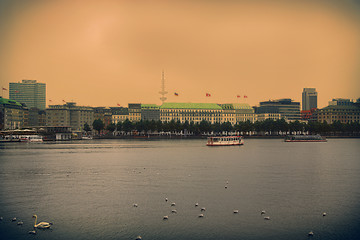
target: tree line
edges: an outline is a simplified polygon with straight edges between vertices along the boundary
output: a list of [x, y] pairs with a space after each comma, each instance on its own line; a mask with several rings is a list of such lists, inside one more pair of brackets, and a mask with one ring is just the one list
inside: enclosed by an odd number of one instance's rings
[[[136, 122], [132, 122], [127, 119], [123, 122], [118, 122], [117, 124], [111, 123], [104, 129], [105, 125], [100, 118], [93, 121], [93, 129], [99, 132], [99, 135], [102, 130], [112, 133], [123, 134], [143, 134], [168, 133], [194, 135], [213, 134], [220, 134], [238, 132], [243, 135], [283, 135], [297, 133], [332, 135], [360, 135], [360, 122], [353, 122], [344, 124], [339, 121], [329, 124], [326, 122], [321, 123], [316, 121], [306, 123], [298, 121], [287, 122], [283, 119], [277, 120], [268, 119], [264, 121], [257, 121], [253, 123], [249, 121], [241, 122], [233, 125], [229, 122], [219, 123], [211, 123], [204, 120], [199, 123], [189, 122], [187, 121], [183, 123], [172, 120], [169, 122], [143, 120]], [[90, 125], [84, 126], [84, 131], [91, 131]]]

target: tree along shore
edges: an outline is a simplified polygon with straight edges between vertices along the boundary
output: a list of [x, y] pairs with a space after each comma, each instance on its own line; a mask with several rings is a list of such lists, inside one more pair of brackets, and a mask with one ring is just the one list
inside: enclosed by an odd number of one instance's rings
[[249, 121], [244, 122], [240, 122], [234, 125], [229, 122], [221, 123], [211, 123], [203, 120], [199, 123], [174, 121], [167, 122], [142, 120], [138, 122], [131, 122], [128, 120], [114, 124], [109, 124], [106, 129], [100, 119], [94, 120], [93, 129], [98, 131], [98, 136], [106, 137], [124, 137], [128, 136], [157, 137], [167, 138], [171, 137], [176, 138], [195, 136], [224, 135], [239, 135], [257, 137], [279, 137], [291, 134], [320, 134], [324, 136], [353, 137], [360, 137], [360, 122], [353, 122], [345, 124], [339, 121], [329, 124], [327, 122], [321, 123], [316, 121], [305, 123], [297, 121], [288, 123], [284, 119], [278, 120], [274, 120], [268, 119], [264, 121], [257, 121], [253, 123]]

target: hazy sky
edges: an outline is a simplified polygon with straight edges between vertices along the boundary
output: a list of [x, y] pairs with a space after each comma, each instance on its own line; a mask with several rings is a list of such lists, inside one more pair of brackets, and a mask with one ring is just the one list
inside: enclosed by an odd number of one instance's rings
[[[360, 5], [352, 1], [270, 1], [200, 0], [184, 1], [56, 0], [0, 0], [0, 86], [8, 88], [8, 82], [17, 82], [23, 79], [34, 79], [47, 84], [47, 100], [51, 99], [53, 104], [62, 104], [62, 100], [75, 101], [78, 105], [101, 106], [125, 106], [129, 103], [151, 103], [160, 104], [161, 73], [164, 68], [169, 102], [206, 102], [227, 103], [240, 101], [235, 95], [247, 95], [248, 99], [240, 98], [252, 105], [257, 105], [259, 101], [282, 98], [291, 98], [300, 102], [303, 87], [315, 87], [318, 92], [319, 107], [324, 107], [330, 99], [340, 97], [354, 99], [360, 97]], [[205, 92], [211, 93], [211, 97], [205, 98]], [[174, 96], [174, 92], [180, 93], [178, 97]], [[4, 97], [8, 97], [8, 92], [4, 92]]]

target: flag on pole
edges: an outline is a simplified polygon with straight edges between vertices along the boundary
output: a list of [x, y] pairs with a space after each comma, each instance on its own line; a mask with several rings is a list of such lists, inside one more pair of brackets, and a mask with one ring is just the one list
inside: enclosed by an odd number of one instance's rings
[[174, 94], [175, 96], [179, 96], [179, 95], [176, 91]]
[[239, 95], [237, 95], [237, 98], [241, 98], [241, 96]]
[[2, 87], [2, 90], [8, 90], [6, 88]]
[[244, 95], [244, 98], [248, 98], [248, 96]]
[[211, 97], [211, 94], [210, 93], [206, 93], [206, 97]]

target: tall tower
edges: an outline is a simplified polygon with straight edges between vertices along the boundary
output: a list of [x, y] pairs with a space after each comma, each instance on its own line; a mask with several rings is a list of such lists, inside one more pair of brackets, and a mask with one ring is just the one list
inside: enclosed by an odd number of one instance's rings
[[160, 99], [162, 102], [163, 104], [167, 99], [168, 98], [164, 96], [169, 92], [165, 91], [165, 84], [164, 71], [162, 71], [162, 78], [161, 91], [159, 92], [161, 95]]
[[302, 94], [302, 109], [303, 111], [308, 110], [310, 110], [314, 108], [317, 108], [317, 93], [315, 88], [304, 88]]
[[14, 83], [9, 83], [9, 99], [17, 101], [21, 103], [25, 103], [28, 108], [37, 108], [41, 110], [44, 110], [46, 106], [46, 84], [44, 83], [39, 83], [38, 84], [36, 80], [22, 80], [22, 82]]

